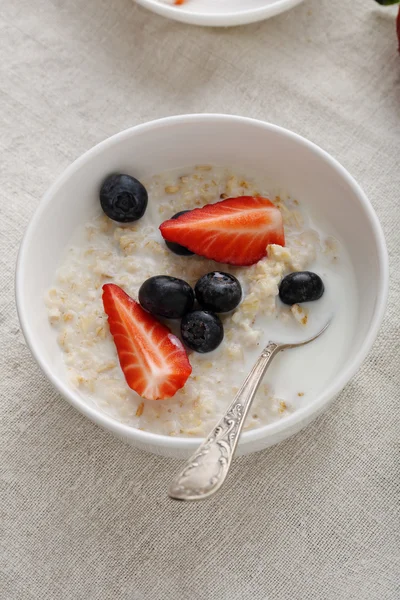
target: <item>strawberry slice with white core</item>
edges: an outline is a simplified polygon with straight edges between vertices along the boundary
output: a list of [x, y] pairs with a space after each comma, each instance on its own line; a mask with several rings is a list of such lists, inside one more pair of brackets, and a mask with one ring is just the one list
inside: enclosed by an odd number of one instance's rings
[[149, 400], [159, 400], [172, 397], [179, 389], [183, 387], [192, 371], [186, 352], [181, 342], [166, 326], [162, 324], [152, 315], [148, 313], [134, 300], [118, 286], [114, 284], [104, 284], [103, 289], [103, 301], [104, 309], [108, 317], [109, 326], [115, 342], [120, 364], [128, 385], [142, 397]]
[[268, 198], [244, 196], [236, 198], [231, 198], [190, 211], [176, 218], [164, 222], [160, 227], [161, 234], [166, 241], [178, 243], [196, 254], [219, 262], [237, 265], [252, 265], [267, 255], [267, 245], [274, 244], [284, 246], [285, 242], [282, 216], [280, 211]]

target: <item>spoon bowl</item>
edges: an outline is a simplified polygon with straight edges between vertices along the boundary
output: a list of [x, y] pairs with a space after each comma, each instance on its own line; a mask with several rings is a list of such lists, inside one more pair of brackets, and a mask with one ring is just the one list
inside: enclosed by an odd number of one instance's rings
[[332, 321], [331, 318], [316, 334], [304, 340], [290, 343], [278, 343], [270, 341], [264, 349], [227, 410], [206, 439], [189, 459], [182, 470], [169, 486], [168, 493], [172, 499], [190, 501], [206, 499], [218, 491], [226, 479], [241, 433], [247, 415], [258, 388], [269, 366], [276, 355], [282, 351], [307, 345], [321, 336], [328, 328]]

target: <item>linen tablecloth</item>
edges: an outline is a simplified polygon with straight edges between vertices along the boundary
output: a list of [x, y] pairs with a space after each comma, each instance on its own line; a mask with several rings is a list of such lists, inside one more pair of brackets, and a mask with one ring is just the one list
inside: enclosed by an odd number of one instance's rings
[[[399, 226], [400, 58], [397, 52], [393, 10], [380, 8], [371, 0], [308, 0], [293, 10], [269, 21], [234, 29], [202, 29], [168, 21], [138, 7], [129, 0], [2, 0], [0, 4], [0, 245], [0, 373], [1, 409], [0, 596], [2, 600], [60, 599], [199, 600], [398, 599], [400, 595], [399, 456]], [[116, 439], [81, 416], [50, 387], [25, 346], [16, 315], [13, 293], [14, 266], [21, 237], [44, 191], [73, 159], [107, 136], [132, 125], [162, 116], [192, 112], [227, 112], [267, 120], [292, 129], [327, 149], [357, 178], [372, 201], [387, 237], [391, 263], [391, 293], [386, 318], [374, 350], [331, 409], [299, 435], [260, 454], [236, 459], [230, 481], [216, 498], [197, 504], [174, 503], [166, 497], [166, 485], [180, 463], [142, 453]]]

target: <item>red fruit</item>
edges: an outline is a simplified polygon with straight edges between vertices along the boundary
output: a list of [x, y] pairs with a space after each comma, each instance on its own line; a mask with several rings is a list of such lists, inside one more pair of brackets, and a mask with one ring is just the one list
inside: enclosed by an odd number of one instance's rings
[[399, 53], [400, 51], [400, 6], [399, 8], [399, 12], [398, 12], [396, 24], [397, 24], [397, 33], [399, 44]]
[[171, 333], [168, 328], [147, 312], [118, 286], [114, 284], [104, 284], [103, 289], [103, 301], [104, 309], [108, 317], [109, 326], [116, 346], [121, 367], [130, 388], [137, 392], [140, 396], [149, 400], [156, 400], [170, 398], [184, 385], [192, 371], [185, 349], [179, 339]]
[[165, 221], [160, 227], [163, 238], [168, 241], [177, 243], [197, 254], [216, 261], [236, 265], [252, 265], [268, 254], [266, 249], [269, 244], [285, 245], [282, 216], [278, 208], [268, 198], [243, 196], [236, 198], [231, 198], [190, 211], [177, 218]]

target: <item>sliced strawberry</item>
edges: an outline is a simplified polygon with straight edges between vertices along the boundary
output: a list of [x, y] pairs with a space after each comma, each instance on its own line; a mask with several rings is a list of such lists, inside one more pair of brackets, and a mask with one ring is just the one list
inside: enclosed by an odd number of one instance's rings
[[151, 400], [156, 400], [170, 398], [185, 384], [192, 370], [185, 350], [180, 340], [170, 332], [168, 328], [147, 312], [118, 286], [114, 284], [104, 284], [103, 289], [103, 301], [104, 309], [108, 317], [109, 326], [116, 346], [121, 367], [124, 373], [128, 385], [142, 397]]
[[267, 198], [242, 196], [237, 198], [231, 198], [190, 211], [177, 218], [165, 221], [160, 227], [163, 238], [168, 241], [177, 243], [197, 254], [216, 261], [236, 265], [250, 265], [255, 263], [266, 255], [268, 244], [285, 245], [282, 216], [279, 209]]

